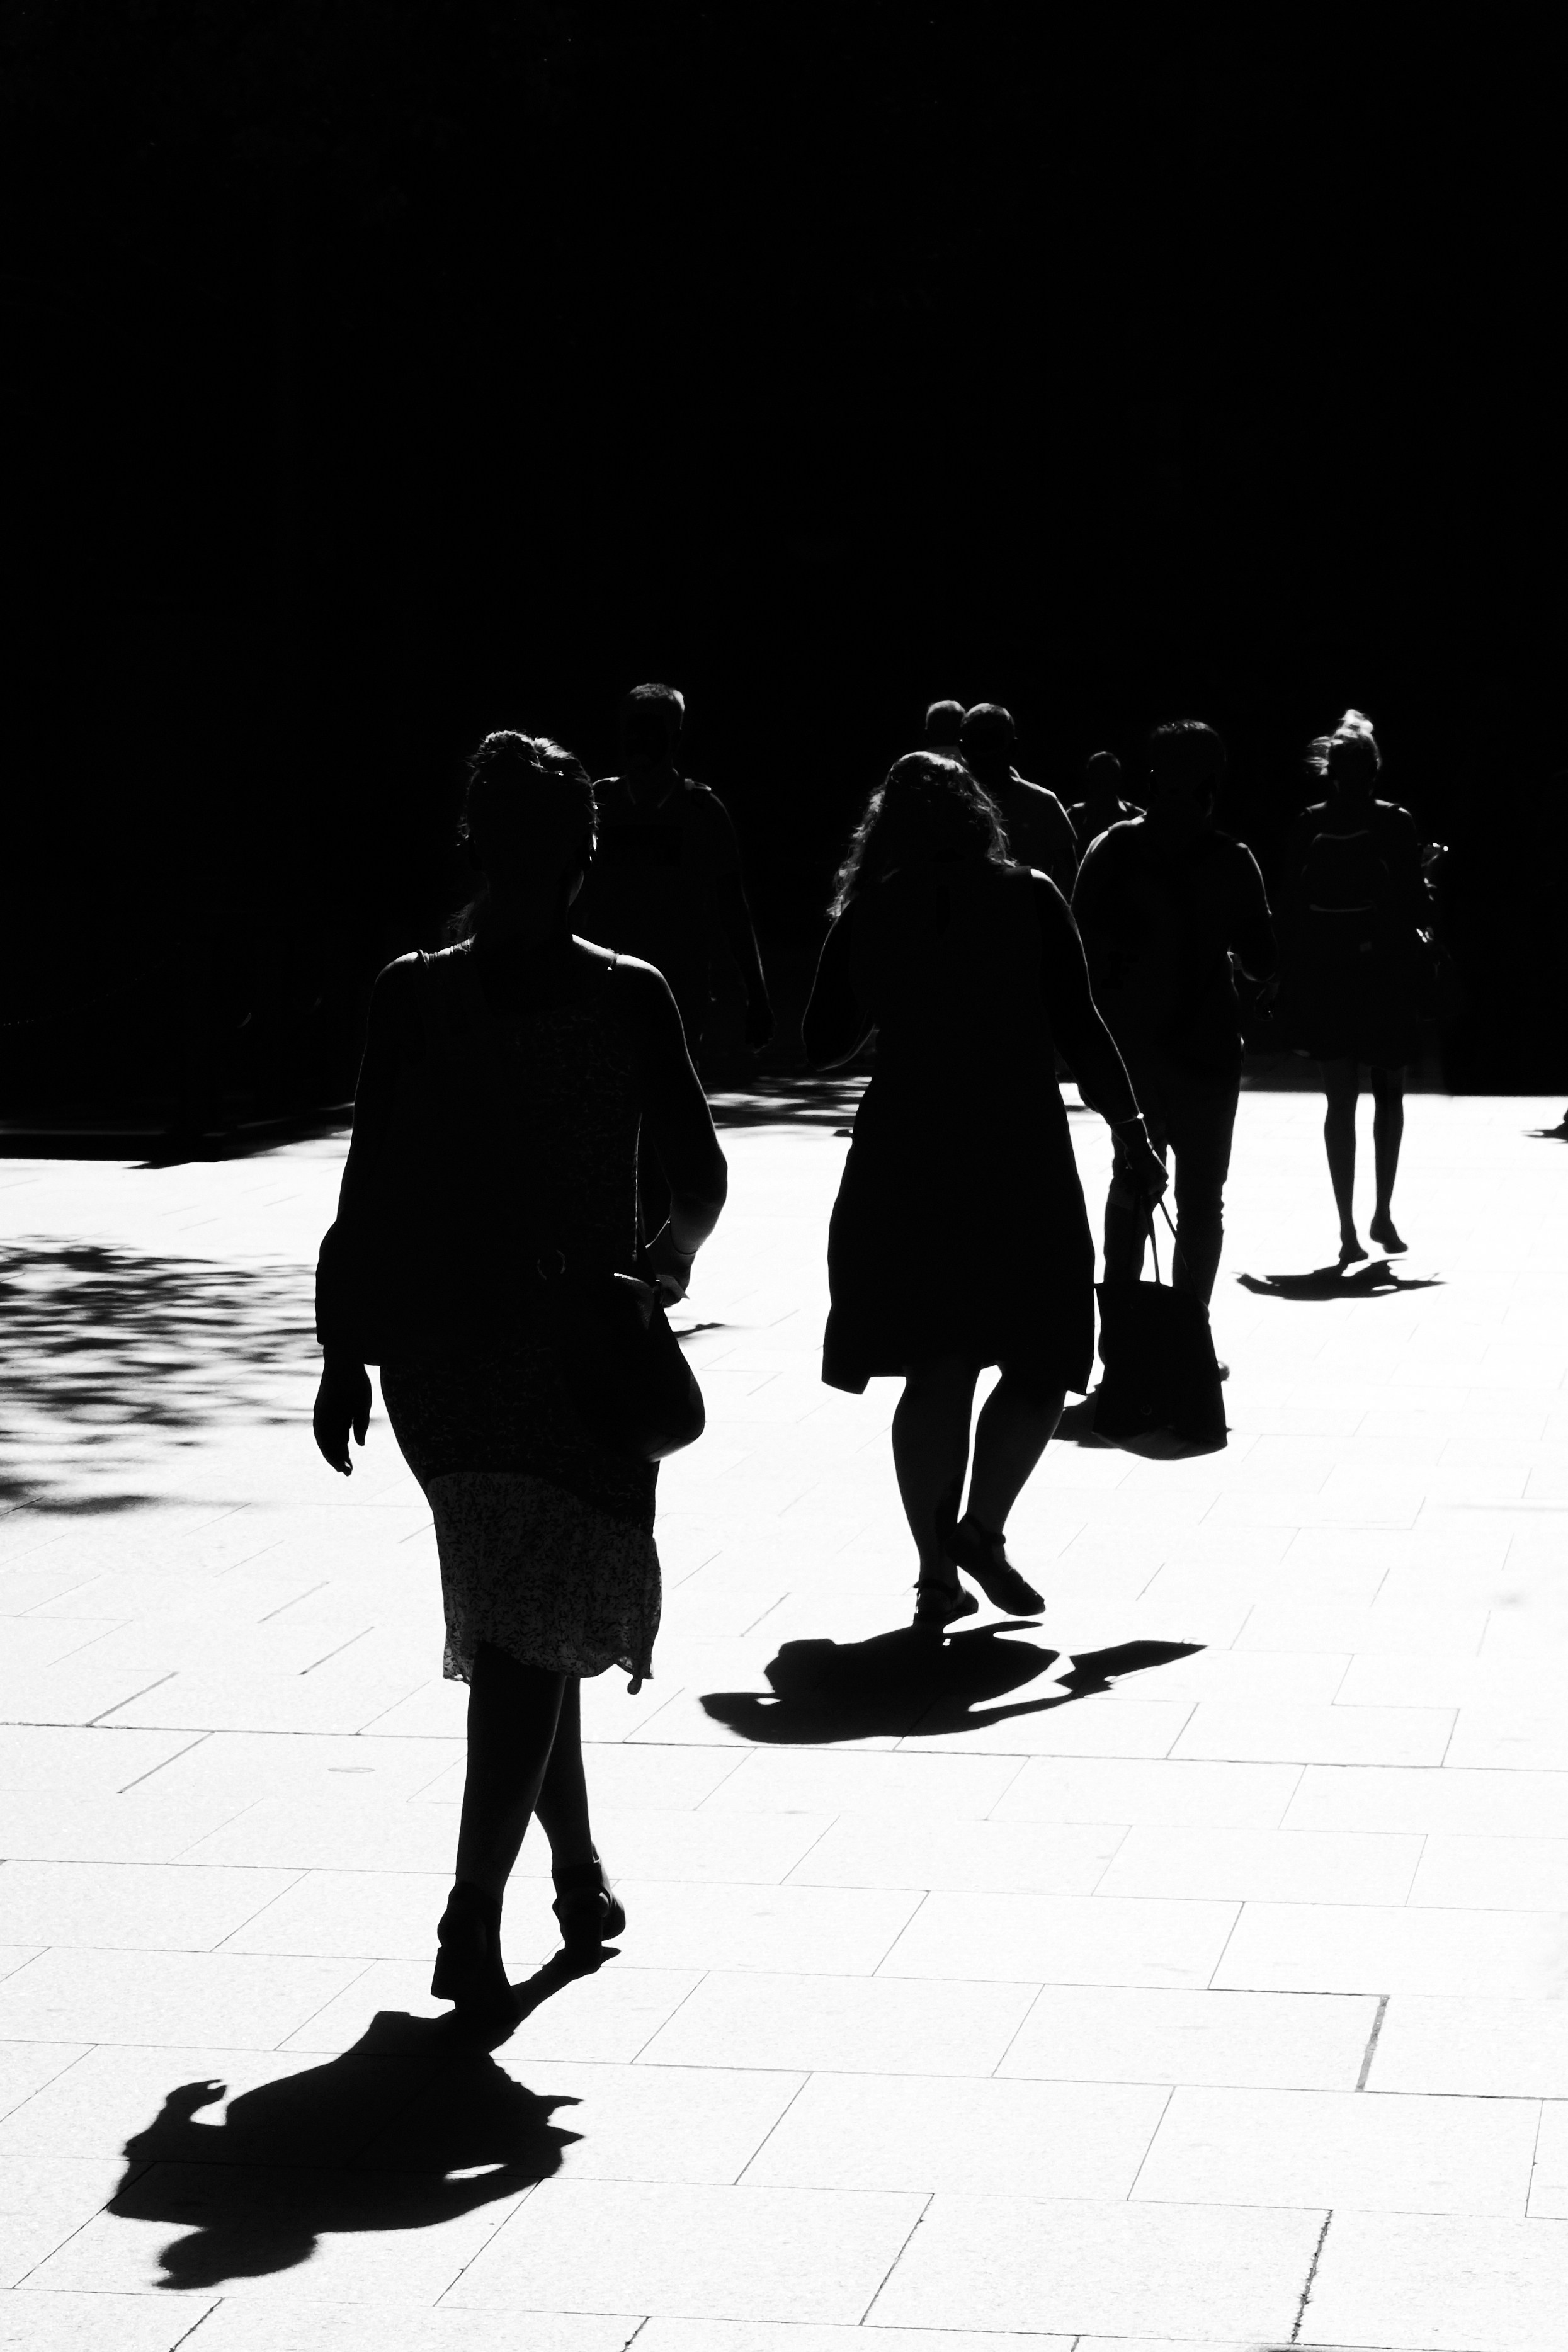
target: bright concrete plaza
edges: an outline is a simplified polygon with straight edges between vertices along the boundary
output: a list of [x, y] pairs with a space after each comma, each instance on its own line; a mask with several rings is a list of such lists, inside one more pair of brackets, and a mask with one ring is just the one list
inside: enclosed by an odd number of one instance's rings
[[[313, 1453], [310, 1268], [333, 1205], [342, 1138], [208, 1166], [6, 1161], [0, 1812], [0, 2346], [35, 2352], [929, 2352], [1399, 2347], [1399, 2352], [1560, 2352], [1568, 2340], [1568, 1150], [1533, 1136], [1562, 1103], [1413, 1097], [1396, 1213], [1411, 1244], [1397, 1287], [1299, 1297], [1241, 1285], [1322, 1265], [1336, 1233], [1313, 1095], [1244, 1098], [1215, 1318], [1233, 1429], [1226, 1454], [1171, 1465], [1056, 1443], [1014, 1518], [1014, 1555], [1048, 1595], [1037, 1626], [981, 1613], [938, 1651], [906, 1635], [912, 1568], [888, 1457], [890, 1381], [855, 1400], [819, 1385], [826, 1223], [845, 1146], [826, 1119], [729, 1128], [731, 1200], [688, 1305], [710, 1414], [707, 1438], [660, 1474], [666, 1614], [653, 1682], [633, 1699], [615, 1675], [584, 1691], [599, 1840], [628, 1909], [621, 1951], [591, 1978], [559, 1980], [545, 1857], [531, 1837], [507, 1912], [510, 1964], [535, 2005], [494, 2055], [454, 2042], [426, 1990], [460, 1794], [463, 1692], [441, 1681], [438, 1583], [427, 1512], [379, 1413], [349, 1483]], [[1093, 1211], [1105, 1178], [1103, 1129], [1073, 1119]]]

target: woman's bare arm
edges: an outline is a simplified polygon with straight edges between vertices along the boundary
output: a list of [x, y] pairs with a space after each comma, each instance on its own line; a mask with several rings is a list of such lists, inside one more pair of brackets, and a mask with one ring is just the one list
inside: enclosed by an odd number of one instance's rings
[[667, 982], [656, 970], [621, 959], [622, 983], [638, 988], [644, 1057], [643, 1114], [645, 1140], [653, 1149], [670, 1190], [670, 1216], [663, 1234], [652, 1240], [649, 1254], [660, 1279], [678, 1296], [684, 1295], [692, 1257], [714, 1230], [727, 1197], [728, 1171], [705, 1096], [689, 1055], [678, 1010]]
[[874, 1025], [873, 1017], [860, 1001], [853, 974], [851, 909], [835, 922], [821, 950], [811, 995], [803, 1023], [803, 1042], [808, 1065], [815, 1070], [834, 1068], [850, 1060], [863, 1047]]
[[1041, 984], [1051, 1031], [1085, 1098], [1112, 1124], [1118, 1126], [1138, 1117], [1138, 1106], [1120, 1051], [1093, 999], [1082, 941], [1073, 914], [1052, 882], [1037, 874], [1033, 885], [1042, 944]]

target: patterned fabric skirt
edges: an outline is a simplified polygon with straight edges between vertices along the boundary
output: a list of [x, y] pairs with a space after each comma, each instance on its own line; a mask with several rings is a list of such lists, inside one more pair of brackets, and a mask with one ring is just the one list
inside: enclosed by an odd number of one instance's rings
[[486, 1642], [512, 1658], [547, 1670], [592, 1676], [616, 1664], [630, 1675], [634, 1690], [649, 1675], [661, 1602], [659, 1565], [653, 1531], [657, 1465], [610, 1454], [596, 1444], [570, 1407], [552, 1350], [521, 1339], [457, 1360], [406, 1360], [381, 1366], [382, 1397], [398, 1444], [431, 1505], [437, 1541], [447, 1628], [444, 1671], [448, 1678], [468, 1680], [478, 1645]]

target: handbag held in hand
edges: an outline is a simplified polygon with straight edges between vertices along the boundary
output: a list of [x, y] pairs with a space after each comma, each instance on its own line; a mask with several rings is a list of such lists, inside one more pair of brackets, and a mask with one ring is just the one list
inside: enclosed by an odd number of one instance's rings
[[572, 1406], [592, 1435], [610, 1451], [650, 1460], [662, 1459], [696, 1441], [705, 1427], [705, 1408], [700, 1390], [672, 1331], [656, 1285], [619, 1273], [574, 1273], [559, 1250], [542, 1255], [538, 1262], [543, 1330], [556, 1354]]
[[1149, 1237], [1154, 1258], [1154, 1282], [1111, 1280], [1097, 1285], [1101, 1323], [1100, 1341], [1103, 1378], [1095, 1398], [1094, 1435], [1102, 1442], [1152, 1459], [1175, 1459], [1223, 1450], [1228, 1441], [1222, 1390], [1205, 1304], [1200, 1297], [1161, 1281], [1152, 1211]]

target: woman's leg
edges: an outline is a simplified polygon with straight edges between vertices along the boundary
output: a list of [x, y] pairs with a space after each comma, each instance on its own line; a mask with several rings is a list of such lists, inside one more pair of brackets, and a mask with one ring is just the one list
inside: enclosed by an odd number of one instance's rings
[[553, 1868], [557, 1873], [597, 1860], [592, 1836], [581, 1742], [580, 1679], [574, 1675], [566, 1675], [555, 1735], [534, 1808], [550, 1843]]
[[1356, 1150], [1355, 1123], [1359, 1079], [1358, 1066], [1352, 1058], [1325, 1059], [1321, 1065], [1326, 1100], [1324, 1140], [1340, 1225], [1342, 1263], [1366, 1255], [1356, 1234], [1353, 1218], [1353, 1189]]
[[467, 1767], [455, 1874], [458, 1880], [478, 1887], [499, 1903], [520, 1849], [530, 1816], [535, 1811], [552, 1750], [568, 1677], [514, 1659], [486, 1643], [477, 1649], [469, 1684]]
[[962, 1357], [934, 1359], [908, 1368], [904, 1391], [892, 1421], [892, 1448], [900, 1496], [919, 1557], [921, 1581], [957, 1586], [957, 1576], [945, 1542], [956, 1522], [968, 1461], [970, 1421], [977, 1368]]
[[1376, 1194], [1373, 1216], [1369, 1228], [1371, 1238], [1385, 1250], [1401, 1251], [1406, 1247], [1394, 1225], [1391, 1212], [1392, 1194], [1397, 1172], [1404, 1127], [1404, 1088], [1405, 1073], [1403, 1066], [1395, 1068], [1372, 1068], [1370, 1075], [1373, 1103], [1373, 1133]]
[[990, 1534], [1000, 1534], [1019, 1492], [1037, 1465], [1059, 1419], [1066, 1397], [1062, 1388], [1044, 1389], [1005, 1370], [982, 1411], [975, 1430], [973, 1470], [965, 1517]]

